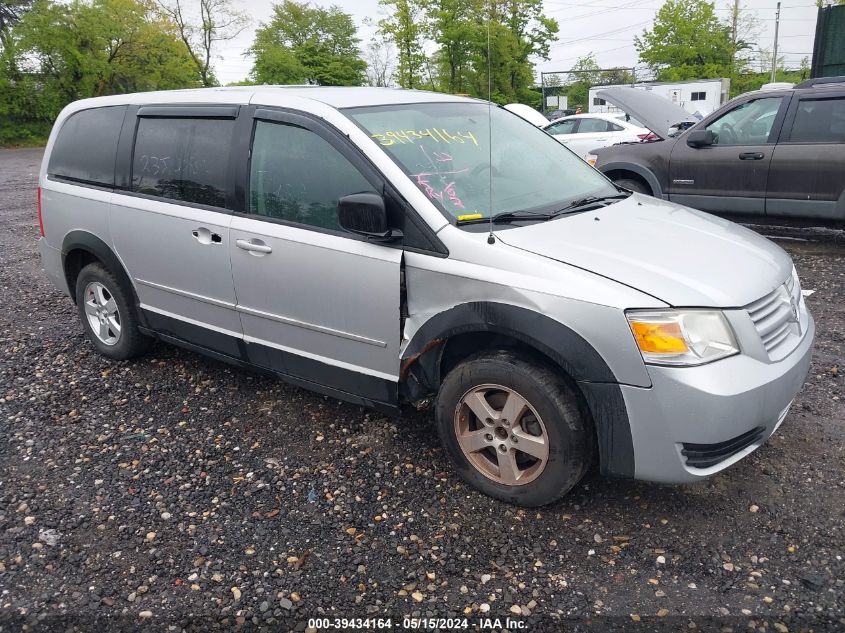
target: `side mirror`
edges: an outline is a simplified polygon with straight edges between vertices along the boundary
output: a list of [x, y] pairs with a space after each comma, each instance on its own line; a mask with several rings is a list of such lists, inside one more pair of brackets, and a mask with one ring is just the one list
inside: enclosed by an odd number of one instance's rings
[[713, 130], [703, 129], [697, 129], [688, 132], [686, 141], [688, 146], [694, 148], [699, 148], [711, 146], [715, 143], [715, 136]]
[[374, 193], [358, 193], [345, 196], [339, 199], [337, 210], [339, 226], [348, 232], [364, 236], [369, 240], [387, 242], [402, 238], [402, 232], [396, 229], [389, 229], [387, 221], [387, 215], [383, 197]]

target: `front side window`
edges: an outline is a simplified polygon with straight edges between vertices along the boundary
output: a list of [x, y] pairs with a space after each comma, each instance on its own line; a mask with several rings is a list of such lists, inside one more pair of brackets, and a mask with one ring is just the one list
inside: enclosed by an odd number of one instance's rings
[[60, 129], [52, 150], [48, 165], [48, 174], [54, 176], [80, 182], [110, 187], [114, 186], [115, 164], [117, 145], [124, 117], [126, 106], [110, 106], [79, 111], [67, 118]]
[[255, 131], [250, 169], [249, 212], [255, 215], [328, 229], [341, 230], [337, 220], [337, 205], [340, 198], [354, 193], [373, 192], [374, 188], [358, 170], [330, 143], [314, 132], [291, 124], [257, 121]]
[[619, 193], [608, 180], [547, 133], [504, 109], [477, 102], [453, 102], [379, 106], [345, 109], [345, 113], [367, 132], [403, 170], [417, 187], [442, 211], [453, 219], [486, 217], [497, 214], [520, 211], [550, 213], [587, 196], [613, 196]]
[[782, 97], [767, 97], [743, 103], [708, 125], [706, 129], [714, 131], [714, 144], [723, 145], [762, 145], [767, 143], [771, 132], [775, 117], [781, 105]]
[[799, 104], [792, 130], [790, 134], [790, 142], [801, 143], [845, 143], [845, 98], [813, 99], [802, 99]]
[[139, 193], [190, 203], [225, 208], [227, 193], [226, 185], [230, 150], [235, 124], [234, 119], [192, 118], [139, 118], [132, 165], [132, 190]]
[[575, 128], [577, 123], [577, 119], [570, 119], [550, 125], [546, 129], [547, 132], [553, 135], [574, 133]]

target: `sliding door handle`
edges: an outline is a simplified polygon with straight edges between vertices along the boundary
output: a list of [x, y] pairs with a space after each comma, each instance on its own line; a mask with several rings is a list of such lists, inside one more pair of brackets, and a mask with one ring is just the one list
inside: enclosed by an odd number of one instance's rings
[[739, 160], [762, 160], [764, 157], [764, 153], [760, 152], [745, 152], [739, 154]]
[[254, 238], [250, 240], [240, 239], [236, 239], [236, 246], [241, 249], [255, 253], [264, 254], [268, 254], [272, 252], [272, 248], [261, 240]]

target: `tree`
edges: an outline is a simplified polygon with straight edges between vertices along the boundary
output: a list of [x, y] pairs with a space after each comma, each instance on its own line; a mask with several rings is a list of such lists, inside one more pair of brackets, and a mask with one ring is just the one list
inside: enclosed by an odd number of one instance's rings
[[735, 0], [729, 6], [730, 14], [728, 20], [730, 31], [730, 44], [732, 59], [732, 78], [747, 71], [751, 61], [749, 53], [754, 46], [760, 30], [759, 21], [754, 13], [748, 11], [741, 6], [740, 0]]
[[656, 74], [659, 80], [668, 81], [729, 76], [735, 50], [732, 46], [730, 28], [716, 17], [714, 4], [705, 0], [667, 0], [658, 11], [652, 29], [644, 31], [641, 37], [635, 37], [635, 45], [641, 61], [647, 64]]
[[473, 60], [476, 52], [482, 44], [486, 45], [486, 35], [484, 29], [483, 3], [479, 0], [429, 0], [426, 7], [430, 17], [430, 29], [434, 41], [439, 47], [436, 57], [438, 75], [440, 79], [438, 88], [450, 93], [464, 93], [468, 91], [473, 71]]
[[0, 45], [5, 49], [7, 45], [7, 36], [9, 29], [19, 22], [25, 12], [31, 8], [34, 0], [0, 0]]
[[394, 81], [396, 67], [394, 62], [395, 50], [389, 43], [381, 41], [373, 37], [367, 50], [365, 60], [367, 64], [367, 69], [365, 72], [367, 85], [375, 87], [385, 87], [392, 86]]
[[213, 71], [212, 64], [217, 43], [235, 38], [248, 26], [250, 21], [247, 15], [233, 8], [231, 0], [198, 0], [199, 22], [193, 22], [186, 4], [190, 0], [159, 0], [159, 8], [176, 26], [179, 37], [185, 45], [201, 79], [203, 87], [213, 86], [217, 84]]
[[198, 77], [185, 46], [179, 39], [174, 25], [161, 16], [152, 0], [75, 0], [69, 4], [38, 0], [12, 31], [12, 41], [18, 72], [4, 95], [8, 108], [19, 116], [50, 121], [66, 103], [79, 98], [137, 91], [179, 88], [196, 85]]
[[419, 88], [424, 85], [427, 60], [424, 54], [423, 46], [427, 30], [425, 9], [420, 0], [379, 0], [382, 6], [392, 10], [391, 14], [378, 22], [379, 34], [396, 47], [398, 53], [397, 68], [397, 81], [401, 88]]
[[360, 56], [356, 27], [351, 16], [333, 5], [329, 10], [290, 0], [286, 0], [281, 4], [274, 5], [272, 20], [258, 28], [254, 44], [250, 50], [255, 59], [252, 75], [256, 83], [309, 83], [321, 85], [362, 85], [367, 64]]

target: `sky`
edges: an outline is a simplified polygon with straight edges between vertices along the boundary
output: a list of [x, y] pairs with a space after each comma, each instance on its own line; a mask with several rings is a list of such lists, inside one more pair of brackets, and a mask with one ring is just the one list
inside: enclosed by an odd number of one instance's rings
[[[632, 40], [651, 24], [662, 0], [544, 0], [544, 13], [558, 20], [560, 28], [556, 42], [551, 45], [550, 60], [537, 63], [536, 71], [566, 71], [578, 58], [593, 52], [601, 67], [630, 67], [639, 64]], [[811, 59], [817, 9], [811, 0], [782, 0], [778, 53], [790, 67], [797, 67], [804, 55]], [[252, 25], [235, 39], [220, 43], [215, 68], [218, 78], [223, 84], [245, 79], [253, 64], [244, 54], [253, 41], [255, 28], [270, 19], [272, 4], [266, 0], [238, 0], [237, 5], [252, 18]], [[378, 0], [335, 0], [313, 3], [327, 6], [334, 4], [352, 16], [358, 26], [362, 46], [366, 46], [376, 30], [364, 20], [376, 22], [385, 10], [379, 6]], [[776, 0], [743, 0], [742, 5], [757, 17], [760, 29], [757, 45], [770, 50], [773, 44], [776, 7]], [[716, 1], [718, 15], [728, 17], [729, 5], [726, 0]]]

